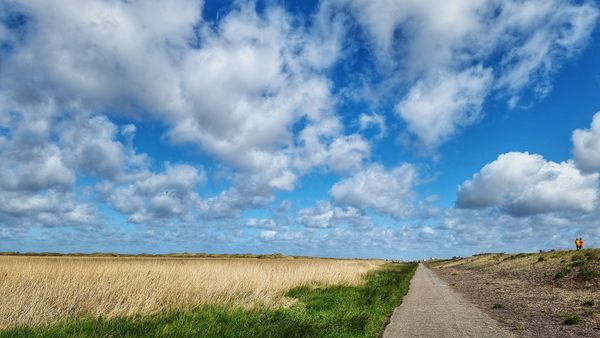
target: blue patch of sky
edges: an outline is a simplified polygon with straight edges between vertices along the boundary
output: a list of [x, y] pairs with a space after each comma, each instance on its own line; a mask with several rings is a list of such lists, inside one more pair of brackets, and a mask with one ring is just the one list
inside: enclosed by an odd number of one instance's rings
[[77, 178], [77, 185], [80, 187], [92, 187], [96, 185], [99, 180], [99, 179], [94, 176], [88, 176], [81, 174], [83, 173], [78, 173]]
[[211, 28], [214, 30], [216, 30], [221, 20], [229, 14], [234, 5], [235, 1], [227, 0], [219, 0], [217, 1], [206, 1], [203, 6], [202, 13], [202, 17], [205, 22], [209, 23]]
[[134, 147], [138, 153], [144, 153], [149, 154], [152, 160], [151, 169], [157, 171], [164, 169], [164, 163], [167, 162], [174, 164], [181, 163], [191, 163], [198, 166], [210, 166], [214, 161], [207, 153], [202, 151], [199, 146], [192, 144], [183, 144], [181, 145], [173, 144], [167, 139], [168, 128], [162, 123], [151, 121], [142, 121], [115, 117], [111, 117], [111, 121], [120, 127], [124, 126], [131, 123], [136, 126], [135, 136], [133, 140]]
[[107, 224], [112, 225], [119, 226], [119, 229], [125, 231], [135, 231], [136, 224], [130, 223], [129, 224], [127, 215], [121, 213], [116, 210], [108, 204], [103, 202], [96, 203], [96, 207], [101, 215], [104, 217]]
[[[29, 17], [25, 14], [15, 5], [2, 5], [0, 13], [0, 25], [3, 25], [17, 40], [17, 42], [22, 42], [25, 38], [27, 31], [27, 25], [29, 21]], [[0, 40], [0, 52], [10, 53], [15, 51], [15, 44], [9, 41], [4, 41]]]
[[247, 219], [251, 218], [262, 219], [267, 219], [271, 217], [273, 212], [267, 209], [251, 209], [249, 210], [244, 210], [242, 213], [242, 218]]
[[0, 136], [8, 138], [10, 138], [12, 134], [11, 129], [7, 127], [0, 126]]
[[293, 192], [281, 191], [276, 193], [276, 196], [279, 203], [283, 200], [291, 200], [295, 208], [306, 208], [313, 207], [318, 200], [329, 200], [329, 189], [340, 179], [339, 175], [329, 172], [316, 170], [304, 176], [299, 180], [298, 187]]

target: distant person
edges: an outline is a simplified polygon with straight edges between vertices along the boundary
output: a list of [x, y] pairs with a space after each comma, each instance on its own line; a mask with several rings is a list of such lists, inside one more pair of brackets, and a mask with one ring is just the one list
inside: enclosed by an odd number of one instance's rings
[[580, 250], [580, 239], [578, 238], [577, 237], [575, 241], [576, 249], [576, 250]]
[[584, 243], [583, 239], [581, 237], [579, 240], [579, 248], [580, 250], [583, 249]]

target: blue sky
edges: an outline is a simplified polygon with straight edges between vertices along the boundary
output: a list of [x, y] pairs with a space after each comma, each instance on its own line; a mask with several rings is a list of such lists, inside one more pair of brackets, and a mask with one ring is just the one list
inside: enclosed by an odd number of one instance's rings
[[283, 253], [293, 255], [400, 258], [443, 257], [493, 251], [511, 252], [570, 247], [576, 236], [583, 236], [589, 246], [600, 246], [599, 204], [600, 136], [600, 56], [599, 3], [595, 1], [519, 0], [403, 1], [332, 0], [326, 1], [65, 1], [45, 2], [8, 0], [0, 6], [0, 251], [121, 252]]

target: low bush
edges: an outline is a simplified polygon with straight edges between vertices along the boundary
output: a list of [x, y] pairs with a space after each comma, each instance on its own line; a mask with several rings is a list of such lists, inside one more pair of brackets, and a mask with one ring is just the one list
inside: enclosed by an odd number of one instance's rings
[[595, 303], [594, 299], [589, 299], [585, 301], [581, 304], [584, 306], [594, 306], [595, 304]]
[[597, 279], [600, 277], [600, 273], [597, 271], [588, 266], [583, 266], [578, 272], [577, 277], [585, 281], [592, 281]]
[[570, 314], [565, 316], [563, 321], [563, 325], [574, 325], [580, 323], [581, 319], [578, 315], [572, 314]]
[[585, 254], [585, 258], [589, 261], [600, 261], [600, 254], [593, 252], [589, 252]]
[[555, 274], [554, 279], [556, 279], [554, 280], [563, 278], [566, 276], [571, 272], [571, 268], [570, 267], [566, 267], [564, 268]]
[[580, 260], [576, 261], [575, 261], [570, 265], [573, 267], [583, 266], [585, 263], [584, 261]]

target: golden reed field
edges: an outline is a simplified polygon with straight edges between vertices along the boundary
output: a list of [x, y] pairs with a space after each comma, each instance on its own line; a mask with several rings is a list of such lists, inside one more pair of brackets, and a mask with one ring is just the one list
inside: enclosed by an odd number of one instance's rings
[[289, 301], [283, 295], [296, 286], [347, 284], [358, 284], [363, 274], [381, 265], [384, 261], [372, 260], [343, 260], [299, 258], [264, 259], [240, 258], [156, 258], [104, 257], [50, 257], [0, 256], [0, 328], [49, 322], [84, 315], [111, 317], [153, 313], [177, 309], [190, 309], [200, 305], [213, 304], [249, 307], [258, 306], [285, 306]]

